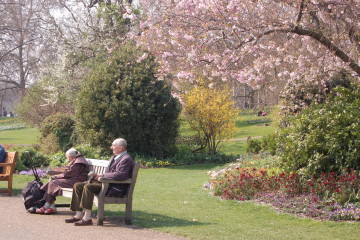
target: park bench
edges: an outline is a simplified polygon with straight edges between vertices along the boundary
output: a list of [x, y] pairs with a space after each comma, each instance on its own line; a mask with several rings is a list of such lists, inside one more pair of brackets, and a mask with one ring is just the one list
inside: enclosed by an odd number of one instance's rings
[[15, 169], [16, 163], [16, 159], [18, 155], [18, 152], [7, 152], [6, 158], [4, 163], [0, 163], [0, 167], [4, 168], [3, 169], [1, 173], [0, 171], [0, 181], [6, 181], [8, 182], [8, 186], [6, 190], [2, 189], [1, 188], [0, 193], [8, 193], [9, 196], [13, 195], [12, 194], [12, 186], [13, 174]]
[[[105, 217], [104, 208], [104, 204], [125, 204], [125, 224], [131, 224], [132, 212], [132, 205], [133, 193], [139, 169], [140, 165], [141, 164], [135, 163], [132, 173], [132, 177], [126, 180], [120, 181], [104, 178], [99, 178], [99, 180], [102, 184], [102, 188], [99, 194], [94, 197], [94, 202], [98, 209], [97, 216], [97, 225], [103, 225], [103, 221]], [[129, 184], [127, 195], [120, 197], [110, 197], [105, 195], [106, 192], [110, 183], [121, 184]], [[90, 159], [86, 159], [89, 165], [89, 170], [99, 174], [104, 174], [109, 163], [110, 162], [106, 160]], [[62, 188], [60, 195], [66, 197], [71, 198], [73, 190], [72, 188]], [[57, 204], [56, 207], [68, 207], [70, 204]], [[51, 175], [57, 174], [60, 172], [52, 171], [48, 171], [48, 174]]]

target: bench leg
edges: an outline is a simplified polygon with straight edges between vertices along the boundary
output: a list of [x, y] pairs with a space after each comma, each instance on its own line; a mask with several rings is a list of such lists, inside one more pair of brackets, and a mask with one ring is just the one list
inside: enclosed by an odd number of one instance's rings
[[130, 225], [132, 224], [131, 218], [132, 216], [132, 201], [130, 201], [130, 202], [126, 204], [125, 222], [125, 224]]
[[101, 200], [99, 199], [98, 205], [97, 220], [97, 225], [103, 225], [104, 215], [104, 204], [103, 200]]
[[11, 176], [8, 182], [8, 196], [12, 196], [12, 178]]

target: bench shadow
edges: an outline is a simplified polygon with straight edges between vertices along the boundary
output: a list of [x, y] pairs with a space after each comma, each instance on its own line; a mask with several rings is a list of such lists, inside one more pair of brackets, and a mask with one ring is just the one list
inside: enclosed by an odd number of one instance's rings
[[[120, 226], [134, 229], [138, 229], [142, 228], [137, 226], [138, 224], [147, 228], [175, 227], [190, 226], [194, 226], [209, 225], [214, 223], [208, 222], [202, 222], [195, 219], [189, 219], [189, 220], [168, 216], [160, 214], [152, 213], [141, 211], [133, 211], [132, 216], [132, 225], [126, 225], [125, 222], [124, 211], [113, 211], [105, 210], [105, 218], [103, 227], [118, 227]], [[59, 207], [56, 215], [70, 217], [75, 214], [67, 207]], [[92, 211], [93, 217], [94, 225], [96, 225], [96, 218], [97, 210], [95, 206]], [[12, 197], [21, 197], [21, 190], [15, 189], [14, 193]], [[64, 203], [60, 199], [59, 204]]]
[[[119, 216], [119, 212], [115, 212], [117, 213], [105, 211], [104, 227], [118, 227], [120, 226], [135, 229], [139, 229], [143, 227], [136, 226], [139, 224], [147, 228], [175, 227], [188, 226], [195, 226], [208, 225], [213, 223], [204, 222], [200, 222], [195, 219], [191, 220], [187, 220], [168, 216], [164, 215], [151, 213], [140, 211], [133, 211], [132, 221], [132, 225], [126, 225], [124, 216]], [[93, 217], [96, 218], [95, 214]], [[94, 213], [96, 214], [96, 210]]]

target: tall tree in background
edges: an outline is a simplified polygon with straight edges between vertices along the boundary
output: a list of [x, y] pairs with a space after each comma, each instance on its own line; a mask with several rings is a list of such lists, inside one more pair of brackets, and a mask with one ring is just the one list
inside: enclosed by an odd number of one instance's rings
[[2, 90], [7, 89], [17, 89], [24, 90], [31, 82], [35, 81], [39, 71], [39, 65], [46, 58], [49, 60], [47, 53], [53, 47], [47, 43], [43, 34], [45, 29], [43, 20], [41, 16], [46, 10], [50, 2], [36, 0], [19, 0], [15, 1], [3, 0], [0, 3], [0, 37], [0, 83], [3, 83]]
[[153, 52], [162, 66], [160, 73], [165, 74], [170, 72], [175, 73], [178, 81], [191, 81], [200, 73], [211, 78], [220, 78], [225, 81], [235, 79], [240, 82], [259, 88], [265, 83], [275, 81], [291, 81], [299, 79], [304, 79], [311, 81], [314, 77], [325, 76], [339, 68], [344, 68], [351, 71], [353, 75], [360, 76], [359, 56], [360, 50], [360, 25], [360, 2], [356, 0], [342, 0], [338, 1], [322, 0], [286, 0], [282, 1], [222, 0], [140, 0], [140, 5], [144, 13], [144, 20], [140, 25], [142, 35], [138, 39], [141, 44]]
[[131, 26], [130, 15], [126, 15], [130, 6], [127, 2], [117, 1], [112, 4], [101, 1], [89, 5], [89, 0], [52, 0], [52, 9], [43, 13], [43, 19], [47, 24], [46, 35], [48, 42], [57, 47], [54, 52], [54, 61], [50, 61], [41, 65], [41, 77], [37, 79], [36, 85], [32, 86], [27, 93], [24, 101], [18, 109], [23, 119], [32, 124], [38, 125], [40, 120], [54, 113], [59, 112], [70, 114], [74, 114], [75, 110], [75, 106], [74, 102], [77, 98], [81, 83], [83, 79], [93, 67], [93, 63], [100, 55], [104, 58], [111, 55], [113, 51], [127, 40], [127, 34]]

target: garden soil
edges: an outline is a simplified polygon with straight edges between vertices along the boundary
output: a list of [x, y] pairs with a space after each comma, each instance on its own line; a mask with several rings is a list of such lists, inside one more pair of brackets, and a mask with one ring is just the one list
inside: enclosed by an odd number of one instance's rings
[[31, 214], [26, 211], [23, 204], [23, 200], [21, 196], [15, 196], [11, 197], [0, 195], [0, 214], [1, 218], [0, 225], [0, 240], [37, 240], [41, 239], [62, 240], [97, 240], [102, 239], [141, 240], [185, 240], [186, 238], [179, 237], [147, 229], [144, 229], [133, 225], [129, 226], [124, 224], [119, 217], [106, 219], [103, 226], [96, 226], [96, 218], [93, 218], [94, 226], [83, 226], [79, 227], [69, 223], [65, 223], [64, 220], [73, 216], [73, 212], [66, 208], [58, 208], [58, 213], [53, 215], [47, 215]]

